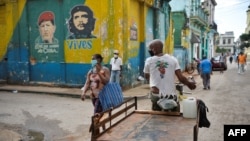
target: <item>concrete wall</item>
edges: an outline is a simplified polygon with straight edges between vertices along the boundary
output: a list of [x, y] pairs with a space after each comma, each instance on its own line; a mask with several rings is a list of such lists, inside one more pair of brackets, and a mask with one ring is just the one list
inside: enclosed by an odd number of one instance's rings
[[[9, 83], [29, 83], [36, 84], [47, 83], [59, 85], [82, 86], [86, 78], [86, 74], [90, 67], [91, 56], [96, 53], [100, 53], [104, 58], [103, 64], [109, 67], [109, 61], [113, 55], [113, 50], [119, 50], [124, 63], [123, 79], [121, 83], [123, 87], [128, 87], [132, 86], [138, 76], [142, 74], [145, 58], [149, 56], [147, 52], [147, 44], [153, 39], [158, 38], [165, 42], [167, 36], [169, 24], [169, 6], [167, 1], [162, 1], [162, 6], [157, 8], [156, 1], [152, 0], [147, 0], [143, 1], [139, 0], [79, 0], [70, 1], [64, 0], [57, 1], [45, 0], [28, 0], [18, 1], [8, 0], [0, 8], [1, 15], [0, 29], [0, 38], [5, 40], [0, 42], [0, 47], [1, 71], [0, 79], [5, 79]], [[92, 11], [92, 16], [88, 17], [88, 23], [83, 27], [90, 30], [82, 31], [72, 26], [70, 18], [72, 18], [71, 12], [75, 13], [76, 8], [86, 8]], [[43, 34], [53, 37], [51, 41], [43, 42], [41, 35]], [[40, 25], [41, 21], [53, 19], [54, 24]], [[84, 34], [76, 34], [84, 31]]]

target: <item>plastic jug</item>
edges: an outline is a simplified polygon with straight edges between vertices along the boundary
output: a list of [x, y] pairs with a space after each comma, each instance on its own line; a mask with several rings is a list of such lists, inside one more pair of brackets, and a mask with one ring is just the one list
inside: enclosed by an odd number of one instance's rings
[[183, 117], [186, 118], [196, 118], [197, 116], [197, 107], [196, 98], [192, 97], [189, 97], [183, 100]]

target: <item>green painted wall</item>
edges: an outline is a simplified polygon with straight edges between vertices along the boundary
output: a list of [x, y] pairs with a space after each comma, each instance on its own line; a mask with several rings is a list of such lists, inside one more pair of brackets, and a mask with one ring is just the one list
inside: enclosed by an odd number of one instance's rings
[[[57, 84], [83, 85], [86, 78], [86, 74], [90, 67], [91, 56], [96, 53], [100, 53], [104, 58], [103, 64], [108, 65], [111, 57], [113, 57], [113, 50], [119, 50], [124, 63], [124, 69], [122, 83], [124, 87], [131, 86], [135, 82], [138, 75], [141, 75], [145, 59], [148, 55], [147, 50], [147, 43], [155, 38], [159, 38], [163, 41], [166, 41], [169, 22], [169, 5], [165, 0], [162, 8], [156, 13], [153, 7], [155, 3], [155, 0], [146, 0], [142, 3], [141, 0], [54, 0], [22, 0], [14, 2], [7, 1], [5, 6], [0, 9], [1, 14], [4, 14], [0, 18], [5, 20], [0, 22], [1, 31], [9, 32], [6, 34], [0, 34], [0, 37], [6, 40], [0, 42], [1, 49], [0, 54], [1, 64], [4, 58], [7, 58], [7, 65], [3, 69], [10, 83], [36, 83], [41, 82]], [[156, 18], [153, 14], [157, 14], [159, 25], [155, 25]]]
[[177, 46], [175, 45], [180, 46], [181, 44], [181, 35], [182, 31], [185, 21], [185, 19], [184, 12], [172, 12], [173, 16], [174, 26], [175, 29], [174, 38], [175, 36], [174, 41], [174, 45]]

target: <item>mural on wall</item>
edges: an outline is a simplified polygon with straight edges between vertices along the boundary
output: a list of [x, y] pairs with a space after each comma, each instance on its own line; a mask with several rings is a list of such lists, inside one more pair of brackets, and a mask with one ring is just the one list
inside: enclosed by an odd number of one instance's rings
[[74, 7], [73, 7], [70, 13], [71, 15], [71, 16], [68, 23], [68, 27], [70, 32], [68, 39], [73, 39], [90, 38], [96, 38], [96, 36], [92, 35], [92, 31], [94, 30], [95, 24], [95, 19], [92, 11], [88, 6], [84, 5], [78, 5]]
[[35, 46], [34, 51], [31, 55], [30, 59], [31, 63], [34, 63], [36, 60], [45, 61], [53, 60], [54, 56], [57, 56], [59, 52], [59, 42], [57, 38], [53, 36], [56, 30], [55, 19], [54, 13], [51, 11], [45, 11], [41, 13], [38, 18], [37, 23], [39, 31], [39, 35], [35, 40]]
[[40, 36], [37, 37], [35, 41], [36, 44], [57, 44], [58, 46], [58, 39], [55, 38], [54, 35], [56, 29], [56, 25], [54, 23], [54, 13], [50, 11], [46, 11], [42, 13], [41, 13], [38, 19], [38, 24], [39, 28]]
[[[100, 48], [99, 44], [101, 39], [96, 37], [92, 32], [94, 31], [95, 27], [96, 20], [94, 16], [94, 14], [92, 10], [89, 6], [85, 5], [75, 5], [69, 12], [70, 16], [68, 21], [67, 23], [69, 34], [66, 38], [64, 45], [65, 62], [68, 63], [89, 63], [93, 54], [97, 52], [100, 52]], [[94, 49], [93, 46], [97, 46]]]

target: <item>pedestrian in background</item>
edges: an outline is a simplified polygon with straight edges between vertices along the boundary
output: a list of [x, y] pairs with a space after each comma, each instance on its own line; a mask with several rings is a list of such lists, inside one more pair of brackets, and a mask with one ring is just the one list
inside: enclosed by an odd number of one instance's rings
[[226, 55], [223, 53], [221, 53], [220, 59], [219, 62], [220, 60], [221, 69], [220, 73], [223, 73], [223, 69], [227, 62], [226, 61]]
[[240, 70], [239, 69], [239, 57], [240, 53], [238, 53], [237, 57], [236, 55], [236, 60], [238, 67], [238, 74]]
[[145, 77], [148, 82], [149, 80], [150, 90], [150, 96], [152, 104], [152, 110], [162, 111], [161, 107], [157, 104], [157, 101], [162, 97], [163, 97], [177, 101], [176, 89], [175, 82], [175, 75], [177, 76], [178, 80], [192, 90], [196, 88], [195, 82], [189, 82], [187, 78], [182, 74], [178, 61], [175, 57], [168, 54], [163, 54], [163, 44], [161, 40], [157, 39], [154, 39], [149, 45], [149, 49], [151, 52], [152, 56], [146, 59], [143, 72]]
[[229, 58], [230, 63], [231, 65], [233, 60], [233, 56], [232, 54]]
[[247, 55], [243, 54], [243, 52], [240, 52], [239, 56], [238, 57], [239, 69], [238, 73], [241, 74], [243, 74], [245, 71], [246, 60], [246, 56]]
[[193, 59], [196, 63], [196, 67], [198, 72], [199, 75], [200, 73], [200, 68], [199, 70], [200, 66], [200, 59], [193, 58]]
[[114, 57], [112, 57], [110, 61], [111, 73], [110, 82], [120, 83], [120, 77], [122, 76], [121, 71], [122, 73], [122, 64], [123, 66], [122, 58], [119, 57], [119, 52], [118, 50], [114, 50]]
[[203, 88], [204, 90], [209, 89], [210, 89], [210, 80], [212, 72], [212, 65], [210, 60], [206, 58], [208, 57], [204, 56], [203, 56], [200, 66], [201, 73], [201, 77], [203, 82]]
[[82, 90], [81, 99], [84, 100], [85, 100], [86, 93], [89, 89], [91, 91], [90, 98], [91, 96], [93, 107], [94, 105], [94, 114], [98, 114], [98, 113], [102, 112], [102, 106], [99, 99], [99, 94], [100, 92], [106, 84], [108, 84], [110, 77], [110, 72], [108, 68], [102, 65], [103, 57], [99, 54], [94, 54], [92, 57], [92, 62], [91, 60], [92, 67], [89, 71], [87, 75], [87, 78], [84, 87], [80, 90]]

